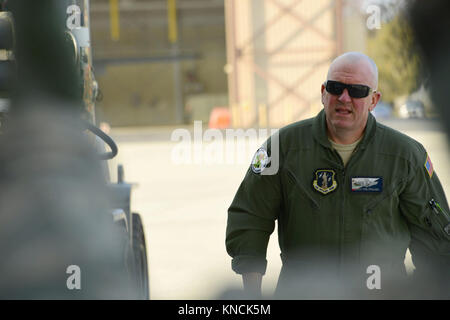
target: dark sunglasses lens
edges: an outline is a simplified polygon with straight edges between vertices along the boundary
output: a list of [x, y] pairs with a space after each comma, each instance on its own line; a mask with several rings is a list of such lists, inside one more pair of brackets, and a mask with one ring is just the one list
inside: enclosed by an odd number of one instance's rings
[[326, 86], [326, 91], [334, 95], [341, 95], [345, 87], [344, 85], [338, 82], [332, 81], [327, 81]]
[[349, 95], [354, 98], [360, 98], [367, 97], [369, 93], [370, 89], [368, 86], [358, 85], [352, 85], [348, 87]]

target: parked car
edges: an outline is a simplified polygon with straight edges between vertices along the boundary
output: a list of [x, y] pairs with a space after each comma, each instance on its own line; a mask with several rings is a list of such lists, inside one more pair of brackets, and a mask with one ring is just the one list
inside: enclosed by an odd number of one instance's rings
[[421, 101], [417, 100], [407, 100], [405, 103], [400, 106], [399, 112], [399, 116], [402, 118], [425, 118], [425, 109], [424, 105]]
[[392, 115], [392, 108], [389, 104], [382, 101], [381, 100], [371, 112], [374, 116], [375, 118], [379, 119], [383, 119], [390, 118]]

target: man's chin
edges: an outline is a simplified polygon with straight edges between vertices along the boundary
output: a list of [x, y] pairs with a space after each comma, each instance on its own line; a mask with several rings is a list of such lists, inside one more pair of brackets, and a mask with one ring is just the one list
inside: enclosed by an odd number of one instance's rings
[[353, 120], [347, 119], [335, 119], [331, 121], [332, 125], [337, 129], [350, 129], [352, 128], [354, 124]]

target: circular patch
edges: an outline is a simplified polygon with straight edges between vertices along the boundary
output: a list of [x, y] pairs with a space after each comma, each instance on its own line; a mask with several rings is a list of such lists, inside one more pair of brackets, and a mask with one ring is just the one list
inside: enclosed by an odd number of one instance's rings
[[253, 158], [251, 166], [252, 171], [257, 174], [261, 173], [266, 167], [267, 166], [269, 162], [269, 158], [267, 152], [264, 148], [259, 148], [256, 152]]

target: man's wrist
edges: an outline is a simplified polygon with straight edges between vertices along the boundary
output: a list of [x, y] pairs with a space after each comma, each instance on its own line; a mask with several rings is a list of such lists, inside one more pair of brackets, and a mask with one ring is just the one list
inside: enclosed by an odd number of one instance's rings
[[251, 273], [246, 273], [242, 274], [244, 290], [245, 292], [253, 297], [257, 298], [261, 297], [261, 292], [262, 274], [257, 272], [249, 272]]

